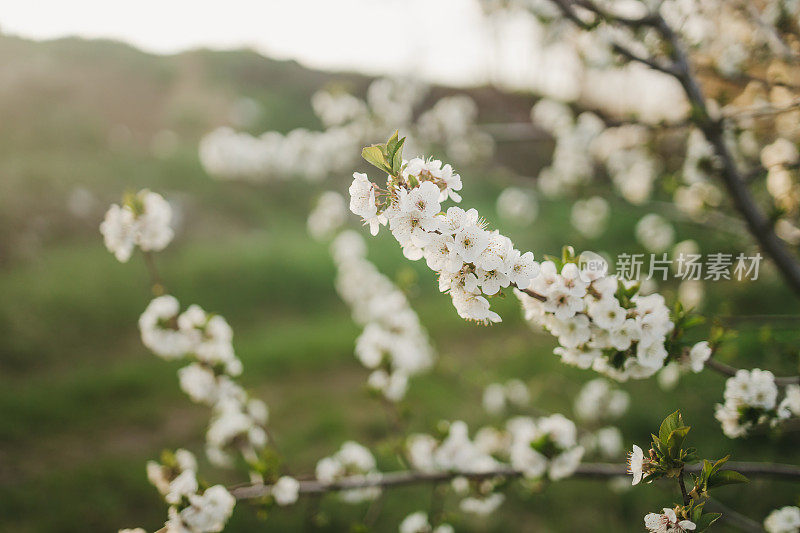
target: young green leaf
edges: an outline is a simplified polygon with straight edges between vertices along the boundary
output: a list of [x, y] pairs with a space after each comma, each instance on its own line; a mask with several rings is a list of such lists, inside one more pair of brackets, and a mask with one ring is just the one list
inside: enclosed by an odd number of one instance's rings
[[659, 430], [659, 437], [662, 442], [666, 443], [668, 440], [671, 433], [678, 428], [684, 426], [682, 418], [679, 409], [665, 418], [662, 423]]
[[398, 175], [400, 172], [402, 164], [402, 150], [405, 139], [405, 138], [401, 138], [395, 147], [394, 152], [391, 158], [391, 162], [392, 172], [393, 175]]
[[710, 488], [733, 484], [745, 483], [750, 482], [748, 478], [740, 473], [732, 470], [721, 470], [711, 474], [708, 480], [707, 486]]
[[695, 533], [700, 533], [706, 530], [717, 520], [721, 517], [721, 513], [706, 513], [701, 515], [698, 519], [694, 521], [697, 527], [696, 528]]
[[381, 145], [372, 145], [362, 149], [362, 158], [379, 169], [391, 173], [391, 169], [386, 163], [384, 153]]
[[682, 444], [686, 436], [690, 429], [687, 425], [682, 427], [679, 427], [670, 432], [669, 436], [667, 438], [666, 443], [669, 455], [672, 459], [678, 459], [680, 454]]

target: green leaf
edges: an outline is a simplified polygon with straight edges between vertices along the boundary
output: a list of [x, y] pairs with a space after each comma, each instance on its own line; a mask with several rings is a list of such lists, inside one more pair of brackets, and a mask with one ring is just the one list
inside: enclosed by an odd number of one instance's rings
[[730, 455], [726, 455], [726, 456], [718, 460], [713, 464], [711, 469], [710, 470], [710, 474], [712, 474], [718, 471], [722, 466], [725, 462], [727, 462], [730, 457]]
[[399, 142], [399, 130], [395, 130], [395, 131], [386, 144], [387, 150], [388, 153], [393, 154], [395, 145]]
[[665, 472], [660, 470], [659, 471], [655, 471], [648, 474], [642, 478], [642, 483], [646, 483], [644, 484], [650, 483], [655, 480], [662, 478], [665, 474]]
[[708, 487], [710, 488], [733, 484], [745, 483], [749, 482], [749, 479], [741, 473], [731, 470], [720, 470], [711, 475], [708, 480]]
[[395, 148], [393, 155], [391, 156], [391, 160], [392, 174], [397, 176], [400, 172], [402, 164], [402, 150], [404, 143], [406, 137], [400, 139], [398, 143]]
[[374, 166], [383, 171], [390, 172], [391, 174], [391, 169], [386, 163], [384, 154], [381, 145], [372, 145], [362, 149], [362, 158]]
[[703, 465], [700, 478], [705, 482], [711, 474], [713, 470], [713, 464], [705, 458], [703, 461]]
[[704, 323], [706, 319], [700, 315], [691, 315], [684, 321], [683, 326], [686, 330], [687, 329], [700, 325]]
[[697, 523], [700, 518], [702, 515], [702, 510], [706, 502], [702, 502], [693, 507], [691, 514], [691, 520], [696, 523]]
[[684, 425], [679, 409], [665, 418], [662, 423], [659, 430], [659, 437], [662, 442], [667, 443], [670, 435], [674, 430]]
[[705, 513], [696, 520], [695, 521], [697, 527], [694, 533], [700, 533], [706, 530], [717, 520], [721, 517], [721, 513]]
[[683, 426], [671, 431], [667, 439], [666, 443], [669, 455], [675, 459], [679, 459], [682, 444], [686, 436], [690, 429], [688, 426]]

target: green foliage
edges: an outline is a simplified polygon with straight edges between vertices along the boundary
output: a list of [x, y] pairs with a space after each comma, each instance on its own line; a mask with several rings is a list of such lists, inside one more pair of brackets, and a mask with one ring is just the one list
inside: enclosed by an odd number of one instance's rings
[[695, 532], [698, 533], [705, 531], [715, 522], [721, 517], [721, 513], [702, 513], [705, 502], [697, 504], [693, 507], [690, 514], [690, 520], [696, 524]]
[[[648, 475], [643, 478], [648, 482], [662, 477], [679, 478], [683, 488], [684, 466], [698, 461], [697, 451], [693, 448], [684, 448], [683, 443], [691, 428], [685, 424], [679, 409], [667, 416], [662, 422], [657, 435], [652, 435], [652, 460], [648, 466]], [[720, 513], [703, 513], [702, 510], [709, 496], [708, 489], [730, 484], [744, 483], [749, 480], [740, 473], [732, 470], [722, 470], [723, 465], [728, 461], [729, 455], [714, 462], [704, 459], [699, 475], [690, 475], [694, 485], [684, 496], [683, 505], [676, 508], [676, 512], [697, 524], [697, 531], [704, 531], [720, 517]]]
[[402, 149], [405, 141], [405, 137], [399, 139], [399, 131], [395, 131], [388, 141], [383, 144], [375, 144], [362, 149], [362, 158], [380, 170], [392, 176], [396, 176], [400, 173], [402, 164]]

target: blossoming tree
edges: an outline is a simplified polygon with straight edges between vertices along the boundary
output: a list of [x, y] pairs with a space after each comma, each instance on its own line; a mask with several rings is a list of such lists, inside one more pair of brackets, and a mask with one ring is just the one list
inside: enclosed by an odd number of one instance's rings
[[[516, 296], [526, 320], [554, 337], [554, 354], [565, 364], [604, 375], [588, 383], [576, 399], [575, 411], [586, 428], [557, 413], [530, 412], [472, 432], [462, 420], [444, 423], [439, 434], [406, 434], [399, 424], [395, 451], [407, 469], [381, 473], [372, 451], [352, 440], [318, 462], [312, 476], [289, 476], [268, 429], [268, 408], [235, 382], [244, 369], [235, 354], [232, 329], [223, 318], [192, 304], [183, 310], [156, 271], [153, 255], [172, 241], [169, 203], [152, 191], [131, 194], [109, 210], [101, 227], [107, 248], [124, 263], [138, 246], [151, 272], [155, 297], [138, 322], [143, 342], [158, 357], [185, 361], [178, 381], [192, 401], [209, 406], [212, 416], [206, 436], [206, 455], [216, 466], [246, 468], [247, 482], [233, 487], [202, 483], [194, 455], [182, 448], [148, 464], [146, 473], [168, 506], [166, 532], [222, 531], [238, 500], [268, 507], [293, 505], [301, 496], [334, 493], [344, 503], [375, 501], [393, 486], [449, 482], [461, 513], [492, 514], [502, 505], [510, 480], [527, 487], [564, 480], [631, 475], [631, 484], [674, 482], [680, 497], [653, 514], [642, 510], [644, 528], [654, 532], [704, 531], [721, 517], [750, 531], [760, 525], [710, 498], [714, 488], [762, 476], [800, 481], [799, 465], [735, 462], [685, 445], [690, 429], [679, 410], [652, 422], [652, 441], [644, 448], [632, 443], [628, 464], [585, 461], [588, 456], [614, 460], [624, 445], [619, 429], [606, 424], [624, 415], [630, 398], [609, 381], [643, 380], [668, 371], [719, 372], [728, 378], [715, 415], [726, 437], [740, 438], [765, 428], [781, 428], [800, 416], [800, 378], [758, 369], [738, 369], [716, 360], [715, 353], [728, 337], [723, 328], [712, 328], [706, 341], [695, 338], [702, 316], [613, 272], [597, 253], [576, 253], [567, 243], [558, 257], [521, 249], [472, 208], [456, 206], [469, 182], [451, 165], [415, 151], [439, 143], [463, 161], [489, 155], [493, 143], [477, 129], [473, 107], [464, 99], [443, 101], [415, 120], [409, 106], [418, 100], [418, 86], [382, 83], [371, 90], [368, 104], [348, 95], [319, 94], [313, 102], [328, 130], [253, 138], [222, 129], [203, 140], [200, 156], [210, 173], [261, 181], [298, 174], [320, 179], [356, 165], [357, 150], [389, 125], [414, 131], [413, 144], [397, 132], [384, 143], [365, 146], [360, 155], [378, 171], [355, 172], [349, 190], [349, 208], [375, 236], [388, 229], [409, 261], [424, 260], [460, 317], [481, 326], [502, 322], [491, 301], [505, 294]], [[789, 246], [798, 240], [797, 130], [800, 39], [797, 2], [729, 3], [725, 2], [545, 0], [486, 4], [487, 14], [502, 9], [530, 11], [563, 56], [575, 61], [585, 88], [554, 103], [560, 85], [544, 84], [531, 118], [556, 140], [552, 163], [538, 175], [538, 188], [545, 194], [577, 193], [605, 175], [624, 200], [642, 205], [678, 171], [681, 179], [668, 183], [674, 207], [704, 225], [729, 218], [729, 208], [793, 291], [800, 292], [800, 264]], [[437, 355], [427, 331], [405, 294], [368, 259], [364, 237], [346, 226], [345, 199], [334, 191], [323, 194], [307, 222], [312, 238], [330, 242], [337, 273], [336, 288], [363, 330], [354, 346], [358, 359], [369, 371], [368, 386], [394, 415], [411, 378], [430, 369]], [[609, 209], [603, 196], [578, 200], [570, 218], [577, 230], [590, 237], [600, 234]], [[656, 105], [619, 104], [596, 81], [615, 78], [642, 82], [657, 94]], [[482, 397], [487, 412], [502, 413], [507, 403], [527, 408], [529, 392], [519, 380], [487, 386]], [[636, 235], [655, 251], [672, 244], [671, 225], [660, 217], [648, 215], [637, 224]], [[443, 512], [417, 511], [398, 524], [402, 533], [452, 532]], [[764, 519], [769, 532], [800, 530], [800, 508], [785, 505]], [[504, 205], [526, 214], [525, 191], [505, 193]], [[677, 165], [664, 155], [676, 138], [687, 146]]]

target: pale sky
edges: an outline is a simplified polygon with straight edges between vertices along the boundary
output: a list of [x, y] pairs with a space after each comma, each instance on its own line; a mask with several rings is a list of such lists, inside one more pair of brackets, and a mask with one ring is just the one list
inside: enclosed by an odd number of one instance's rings
[[[154, 53], [172, 53], [196, 47], [224, 48], [251, 47], [270, 57], [297, 60], [306, 66], [335, 70], [357, 70], [372, 74], [416, 74], [431, 81], [455, 85], [504, 80], [520, 86], [528, 75], [525, 59], [530, 43], [530, 31], [517, 20], [506, 20], [498, 32], [498, 25], [487, 24], [476, 0], [134, 0], [4, 0], [0, 5], [0, 31], [29, 38], [46, 39], [72, 35], [118, 39]], [[497, 34], [502, 35], [503, 44], [498, 46]]]

